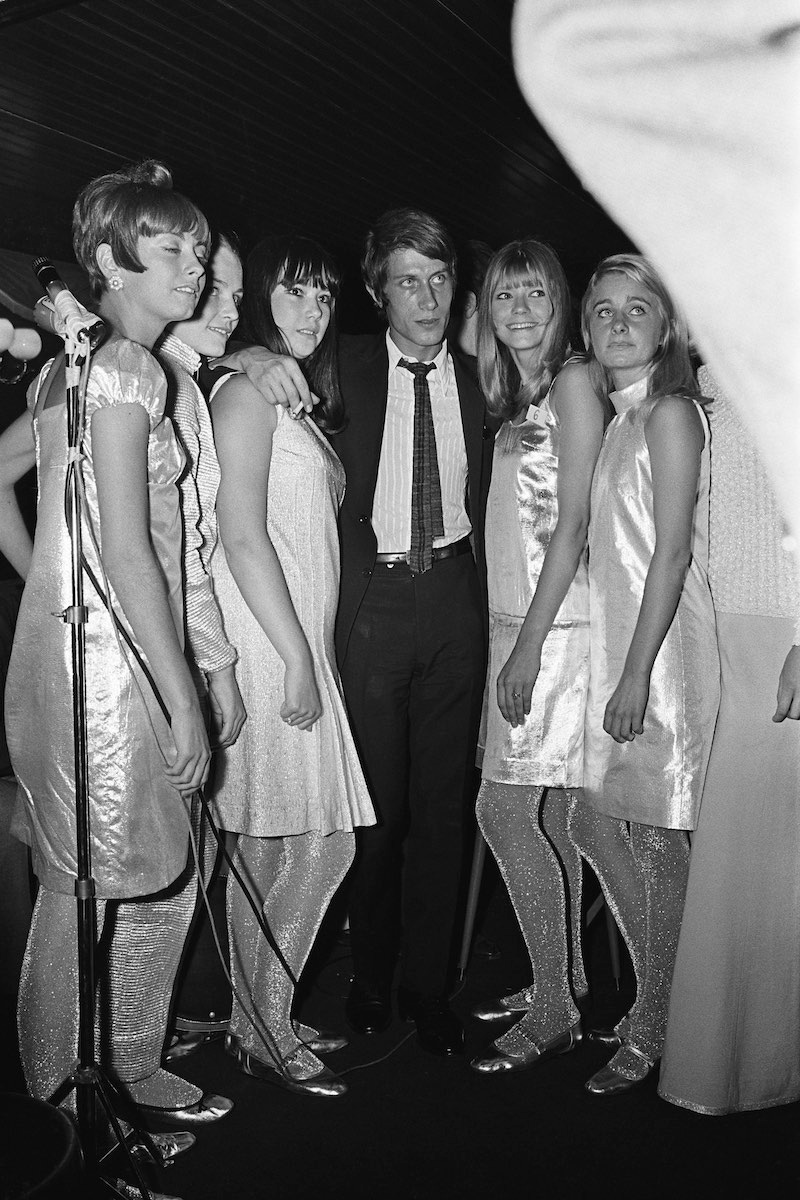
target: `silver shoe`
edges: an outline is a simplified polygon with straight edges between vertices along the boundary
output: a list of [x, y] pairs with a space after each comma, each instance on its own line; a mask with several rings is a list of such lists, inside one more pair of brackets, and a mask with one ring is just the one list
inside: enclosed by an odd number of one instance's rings
[[[106, 1179], [105, 1183], [111, 1191], [111, 1195], [119, 1197], [123, 1200], [143, 1200], [143, 1194], [140, 1188], [120, 1178]], [[151, 1200], [182, 1200], [179, 1197], [149, 1190]]]
[[144, 1118], [147, 1125], [151, 1123], [175, 1127], [188, 1126], [192, 1127], [209, 1124], [225, 1117], [234, 1108], [233, 1101], [225, 1097], [211, 1093], [205, 1093], [196, 1103], [180, 1108], [167, 1108], [138, 1103], [137, 1108]]
[[346, 1036], [329, 1031], [321, 1031], [297, 1021], [291, 1021], [296, 1036], [306, 1048], [316, 1055], [323, 1055], [332, 1053], [348, 1046], [350, 1042]]
[[347, 1092], [347, 1084], [325, 1066], [313, 1075], [303, 1078], [295, 1078], [291, 1073], [291, 1056], [283, 1061], [281, 1070], [263, 1061], [245, 1049], [235, 1035], [227, 1034], [225, 1040], [225, 1051], [236, 1060], [240, 1070], [247, 1074], [295, 1093], [325, 1097], [335, 1097], [343, 1095]]
[[657, 1064], [650, 1060], [628, 1043], [623, 1043], [608, 1064], [593, 1075], [585, 1084], [586, 1090], [592, 1094], [603, 1096], [617, 1094], [628, 1091], [643, 1083], [654, 1070]]
[[532, 1010], [532, 989], [524, 989], [516, 993], [479, 1003], [472, 1008], [472, 1017], [484, 1021], [512, 1020]]
[[[545, 1059], [571, 1052], [582, 1039], [582, 1028], [580, 1019], [571, 1027], [547, 1041], [541, 1041], [526, 1037], [528, 1045], [517, 1054], [499, 1048], [496, 1043], [484, 1054], [476, 1056], [470, 1063], [471, 1068], [480, 1073], [487, 1074], [522, 1071]], [[516, 1032], [516, 1027], [511, 1032]]]
[[133, 1136], [129, 1143], [130, 1152], [137, 1160], [160, 1166], [169, 1165], [175, 1158], [191, 1149], [197, 1141], [195, 1135], [187, 1131], [176, 1131], [172, 1133], [150, 1133], [147, 1140]]

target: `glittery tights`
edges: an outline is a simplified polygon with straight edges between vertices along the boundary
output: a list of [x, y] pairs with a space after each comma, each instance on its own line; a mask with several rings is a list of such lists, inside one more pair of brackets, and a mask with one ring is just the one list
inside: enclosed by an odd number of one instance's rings
[[[160, 1107], [178, 1107], [196, 1102], [203, 1095], [198, 1088], [160, 1068], [172, 989], [197, 896], [197, 880], [193, 858], [175, 884], [155, 895], [127, 901], [97, 901], [98, 949], [94, 966], [98, 981], [97, 1056], [112, 1077], [123, 1084], [133, 1099]], [[21, 977], [18, 1006], [20, 1054], [30, 1095], [47, 1100], [70, 1072], [77, 1058], [79, 1016], [75, 898], [40, 887], [31, 925]], [[201, 857], [207, 878], [215, 856], [211, 838], [203, 838]], [[193, 814], [195, 833], [200, 825], [198, 805]]]
[[621, 1024], [626, 1042], [652, 1063], [661, 1056], [665, 1036], [668, 1002], [689, 870], [689, 842], [686, 832], [601, 816], [587, 804], [578, 802], [570, 816], [569, 829], [574, 841], [595, 872], [631, 955], [637, 988], [635, 1004]]
[[[355, 841], [352, 832], [338, 831], [325, 836], [315, 831], [283, 837], [239, 836], [235, 863], [261, 908], [263, 917], [295, 980], [299, 979], [328, 906], [353, 861]], [[265, 1041], [256, 1031], [235, 995], [229, 1028], [246, 1050], [269, 1065], [274, 1065], [275, 1050], [295, 1078], [305, 1078], [318, 1072], [324, 1065], [299, 1041], [290, 1019], [295, 987], [263, 933], [251, 907], [234, 878], [228, 876], [227, 905], [232, 977], [235, 989], [241, 995]]]
[[534, 979], [529, 1022], [537, 1037], [547, 1041], [575, 1023], [579, 1016], [574, 997], [587, 991], [580, 940], [581, 886], [581, 860], [567, 833], [567, 817], [575, 799], [562, 789], [548, 789], [483, 781], [477, 800], [478, 823], [495, 857], [509, 892], [530, 957]]

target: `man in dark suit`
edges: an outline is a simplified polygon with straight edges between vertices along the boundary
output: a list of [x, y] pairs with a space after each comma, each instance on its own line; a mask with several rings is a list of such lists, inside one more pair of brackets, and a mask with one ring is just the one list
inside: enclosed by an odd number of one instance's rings
[[334, 441], [347, 473], [347, 488], [340, 516], [342, 571], [336, 634], [337, 656], [353, 730], [379, 821], [357, 832], [357, 859], [351, 876], [350, 931], [355, 975], [345, 1009], [350, 1027], [365, 1034], [385, 1028], [391, 1019], [390, 992], [400, 929], [399, 1014], [416, 1021], [421, 1044], [433, 1053], [452, 1054], [463, 1048], [463, 1031], [447, 1000], [448, 967], [457, 908], [463, 832], [474, 769], [477, 726], [485, 672], [486, 617], [484, 600], [483, 529], [492, 447], [482, 396], [466, 363], [448, 349], [445, 337], [455, 282], [455, 251], [447, 231], [427, 213], [401, 208], [382, 215], [368, 236], [361, 266], [366, 287], [389, 325], [385, 334], [341, 339], [340, 378], [349, 425]]
[[[486, 428], [484, 402], [467, 359], [449, 350], [445, 337], [455, 285], [455, 250], [448, 233], [436, 219], [416, 209], [397, 209], [382, 215], [367, 238], [361, 267], [366, 287], [389, 326], [384, 334], [340, 338], [340, 380], [348, 424], [331, 440], [346, 469], [347, 487], [340, 515], [341, 581], [336, 630], [337, 657], [353, 731], [377, 815], [377, 826], [357, 829], [357, 858], [351, 875], [350, 932], [355, 974], [345, 1008], [349, 1025], [358, 1033], [380, 1032], [391, 1020], [390, 995], [399, 946], [399, 1014], [416, 1022], [420, 1043], [432, 1053], [450, 1055], [463, 1049], [463, 1031], [447, 1000], [448, 978], [461, 872], [463, 827], [471, 810], [478, 722], [485, 677], [487, 629], [483, 532], [493, 444], [492, 431]], [[270, 402], [312, 407], [308, 386], [295, 359], [252, 348], [225, 361], [245, 370]]]

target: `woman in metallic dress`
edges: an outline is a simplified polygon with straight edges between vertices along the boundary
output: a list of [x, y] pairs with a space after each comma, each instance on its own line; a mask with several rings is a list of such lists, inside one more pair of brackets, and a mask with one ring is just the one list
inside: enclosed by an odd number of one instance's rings
[[607, 429], [593, 479], [589, 533], [590, 676], [586, 726], [584, 791], [569, 820], [572, 837], [596, 873], [630, 951], [638, 987], [634, 1006], [608, 1038], [617, 1048], [612, 1060], [585, 1085], [594, 1094], [607, 1095], [629, 1089], [652, 1072], [663, 1048], [669, 990], [689, 866], [689, 831], [695, 826], [719, 699], [719, 667], [713, 610], [706, 574], [708, 530], [709, 432], [689, 358], [687, 329], [653, 267], [639, 255], [616, 255], [602, 261], [593, 275], [582, 303], [582, 326], [597, 394], [610, 398], [616, 415]]
[[[196, 878], [189, 850], [190, 799], [205, 780], [210, 755], [204, 722], [183, 648], [182, 535], [177, 486], [184, 462], [169, 421], [164, 419], [166, 380], [150, 351], [168, 323], [191, 316], [201, 288], [209, 242], [206, 220], [193, 204], [172, 190], [170, 174], [162, 164], [149, 162], [89, 182], [77, 199], [73, 220], [74, 248], [110, 334], [91, 359], [81, 457], [83, 550], [93, 577], [85, 580], [88, 777], [92, 872], [96, 887], [101, 995], [99, 1040], [104, 1064], [121, 1092], [144, 1111], [173, 1124], [200, 1124], [224, 1115], [232, 1106], [160, 1068], [173, 979], [195, 902]], [[60, 354], [31, 389], [30, 411], [4, 434], [0, 456], [9, 519], [2, 522], [2, 549], [26, 580], [8, 677], [6, 710], [12, 761], [21, 787], [14, 831], [30, 845], [40, 887], [22, 974], [18, 1010], [21, 1057], [29, 1090], [47, 1099], [69, 1075], [77, 1053], [78, 1003], [75, 926], [76, 827], [69, 626], [59, 617], [71, 602], [71, 544], [64, 516], [64, 490], [68, 468], [64, 358]], [[40, 488], [36, 534], [32, 547], [13, 499], [13, 483], [36, 462]], [[137, 651], [125, 648], [104, 598]]]
[[578, 1004], [587, 990], [580, 945], [581, 861], [567, 834], [567, 814], [583, 781], [583, 732], [589, 665], [589, 609], [585, 549], [592, 473], [603, 435], [604, 407], [591, 386], [585, 364], [564, 360], [568, 351], [569, 293], [562, 268], [550, 248], [528, 238], [503, 247], [489, 264], [480, 302], [478, 344], [479, 371], [489, 410], [505, 420], [497, 436], [487, 511], [486, 540], [490, 618], [489, 674], [482, 723], [482, 782], [477, 805], [478, 821], [507, 885], [531, 959], [533, 983], [522, 991], [478, 1006], [474, 1014], [484, 1020], [518, 1017], [517, 1023], [470, 1064], [481, 1073], [520, 1071], [547, 1057], [572, 1050], [582, 1036]]
[[344, 489], [344, 470], [328, 439], [342, 425], [343, 413], [336, 372], [334, 312], [340, 277], [333, 261], [315, 242], [299, 237], [271, 237], [258, 244], [246, 261], [244, 310], [246, 334], [269, 350], [294, 356], [321, 402], [310, 419], [267, 404], [244, 374], [229, 376], [212, 396], [211, 410], [221, 474], [217, 508], [223, 554], [216, 553], [211, 567], [228, 637], [239, 648], [239, 682], [249, 718], [237, 743], [222, 755], [215, 784], [215, 801], [221, 826], [239, 835], [235, 861], [250, 890], [256, 908], [229, 879], [228, 910], [234, 1002], [226, 1048], [244, 1071], [296, 1093], [326, 1097], [343, 1095], [347, 1086], [316, 1056], [346, 1045], [346, 1040], [300, 1024], [293, 1011], [295, 988], [330, 900], [353, 862], [355, 825], [373, 823], [374, 815], [346, 717], [334, 655], [333, 630], [339, 591], [338, 508]]

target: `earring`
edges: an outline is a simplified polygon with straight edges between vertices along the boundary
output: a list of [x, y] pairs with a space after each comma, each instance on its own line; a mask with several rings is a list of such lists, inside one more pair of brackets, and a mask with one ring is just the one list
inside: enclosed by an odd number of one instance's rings
[[123, 280], [118, 276], [112, 276], [109, 281], [109, 287], [113, 290], [118, 291], [122, 289], [124, 285]]

